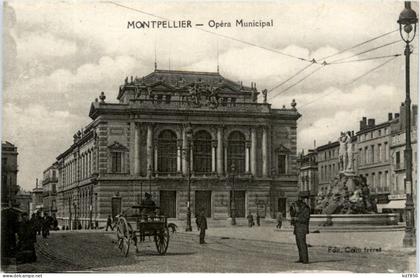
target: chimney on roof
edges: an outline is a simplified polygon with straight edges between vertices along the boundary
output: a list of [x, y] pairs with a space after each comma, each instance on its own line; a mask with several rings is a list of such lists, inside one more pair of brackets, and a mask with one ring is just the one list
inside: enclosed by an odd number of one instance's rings
[[388, 113], [388, 121], [391, 121], [393, 117], [391, 116], [393, 116], [392, 113]]
[[370, 127], [374, 127], [375, 125], [375, 119], [368, 119], [368, 125], [369, 129]]
[[367, 119], [366, 117], [362, 117], [362, 120], [360, 122], [360, 130], [364, 130], [367, 126]]

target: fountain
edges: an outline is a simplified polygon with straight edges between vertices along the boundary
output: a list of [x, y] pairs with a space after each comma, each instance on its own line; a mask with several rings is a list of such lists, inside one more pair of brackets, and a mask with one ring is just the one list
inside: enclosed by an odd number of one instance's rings
[[375, 197], [370, 194], [370, 190], [365, 177], [356, 175], [354, 171], [352, 162], [353, 158], [351, 136], [351, 132], [341, 133], [339, 140], [340, 144], [339, 151], [339, 173], [330, 184], [326, 194], [320, 192], [317, 197], [314, 210], [315, 214], [311, 215], [311, 223], [317, 223], [324, 226], [330, 226], [335, 224], [340, 225], [364, 224], [365, 225], [394, 225], [398, 224], [398, 219], [397, 214], [379, 214], [377, 210]]

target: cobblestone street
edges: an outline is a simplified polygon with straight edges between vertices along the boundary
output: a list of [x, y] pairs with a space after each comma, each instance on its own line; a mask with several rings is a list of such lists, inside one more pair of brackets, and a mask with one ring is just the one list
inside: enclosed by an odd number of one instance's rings
[[[309, 248], [310, 264], [305, 265], [293, 263], [297, 258], [297, 250], [293, 242], [288, 243], [214, 236], [208, 236], [206, 245], [198, 245], [198, 232], [171, 234], [168, 252], [165, 256], [159, 256], [155, 248], [154, 242], [147, 239], [141, 246], [139, 254], [135, 254], [135, 248], [130, 248], [130, 255], [126, 258], [121, 255], [115, 243], [115, 233], [93, 232], [55, 232], [47, 239], [38, 238], [37, 248], [38, 260], [35, 264], [17, 265], [17, 272], [64, 272], [68, 271], [103, 272], [265, 272], [334, 271], [359, 272], [406, 272], [416, 266], [409, 263], [415, 260], [415, 255], [399, 251], [385, 251], [370, 253], [329, 253], [327, 247], [315, 246]], [[316, 237], [315, 233], [310, 237]]]

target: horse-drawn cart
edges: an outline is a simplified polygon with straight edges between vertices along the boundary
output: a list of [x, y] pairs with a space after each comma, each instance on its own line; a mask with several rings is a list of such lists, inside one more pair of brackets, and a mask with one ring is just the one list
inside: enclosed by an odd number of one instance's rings
[[[117, 241], [118, 246], [124, 256], [128, 256], [131, 243], [133, 243], [136, 247], [136, 252], [138, 252], [140, 243], [144, 241], [146, 236], [150, 238], [151, 236], [155, 243], [157, 251], [161, 255], [166, 254], [168, 248], [170, 237], [167, 220], [165, 216], [141, 213], [144, 207], [140, 206], [133, 206], [132, 209], [138, 209], [138, 213], [127, 216], [126, 213], [118, 217], [117, 223], [116, 225]], [[131, 223], [135, 223], [136, 229], [133, 228]]]

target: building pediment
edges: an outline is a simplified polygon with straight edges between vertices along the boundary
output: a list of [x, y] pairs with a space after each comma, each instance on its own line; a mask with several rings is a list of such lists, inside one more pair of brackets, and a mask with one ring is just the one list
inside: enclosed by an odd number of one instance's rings
[[108, 146], [108, 150], [109, 149], [112, 151], [128, 151], [128, 148], [116, 141], [114, 141], [114, 143]]
[[287, 148], [283, 145], [280, 145], [279, 147], [275, 149], [275, 152], [280, 153], [287, 153], [285, 154], [291, 153], [291, 150]]
[[172, 91], [176, 89], [171, 85], [166, 82], [162, 81], [158, 81], [148, 86], [153, 91], [167, 91], [169, 90]]

